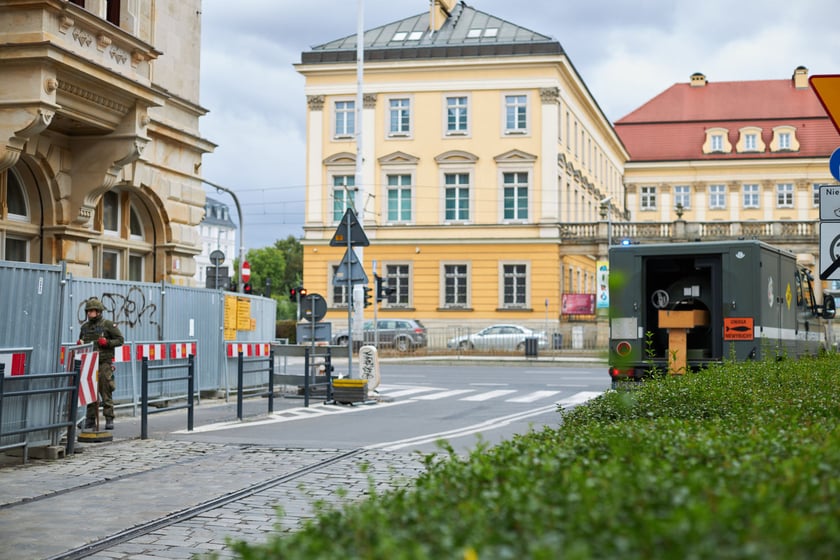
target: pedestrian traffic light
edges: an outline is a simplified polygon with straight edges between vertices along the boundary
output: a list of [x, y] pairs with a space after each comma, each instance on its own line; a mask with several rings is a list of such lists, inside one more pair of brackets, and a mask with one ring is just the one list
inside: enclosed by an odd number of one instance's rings
[[247, 294], [251, 294], [252, 292], [252, 288], [250, 283], [249, 282], [245, 282], [243, 286], [243, 292]]
[[362, 289], [364, 289], [364, 307], [366, 308], [372, 305], [371, 299], [372, 295], [372, 290], [370, 287], [366, 286]]

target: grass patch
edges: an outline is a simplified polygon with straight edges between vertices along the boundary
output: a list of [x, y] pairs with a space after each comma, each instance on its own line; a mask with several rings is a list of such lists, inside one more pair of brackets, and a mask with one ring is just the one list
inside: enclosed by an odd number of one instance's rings
[[377, 495], [339, 510], [322, 511], [298, 533], [272, 536], [265, 545], [233, 544], [240, 558], [329, 559], [335, 558], [440, 559], [739, 558], [835, 558], [840, 550], [840, 373], [840, 357], [831, 355], [796, 361], [722, 364], [688, 376], [666, 377], [647, 382], [634, 391], [610, 391], [586, 405], [563, 413], [560, 426], [519, 436], [493, 447], [480, 446], [463, 458], [444, 446], [442, 456], [427, 456], [427, 472], [410, 488]]

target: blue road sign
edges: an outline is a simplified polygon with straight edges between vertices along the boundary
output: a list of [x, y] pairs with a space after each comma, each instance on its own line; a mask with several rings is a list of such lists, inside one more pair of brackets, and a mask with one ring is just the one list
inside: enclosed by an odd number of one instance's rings
[[829, 162], [829, 166], [831, 175], [836, 179], [834, 180], [840, 181], [840, 147], [834, 150], [834, 151], [830, 157]]

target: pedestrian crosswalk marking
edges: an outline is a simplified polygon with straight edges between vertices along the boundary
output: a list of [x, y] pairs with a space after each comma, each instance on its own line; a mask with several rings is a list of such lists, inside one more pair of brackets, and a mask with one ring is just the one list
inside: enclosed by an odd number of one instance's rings
[[561, 391], [541, 390], [525, 395], [508, 399], [506, 399], [506, 402], [521, 403], [529, 403], [534, 402], [541, 399], [550, 397], [556, 395]]
[[459, 399], [463, 401], [477, 402], [484, 401], [499, 397], [513, 393], [518, 392], [515, 390], [495, 390], [471, 396]]
[[451, 397], [467, 393], [475, 392], [473, 389], [453, 389], [455, 390], [443, 391], [439, 392], [415, 397], [416, 400], [436, 400]]
[[442, 388], [430, 387], [412, 387], [399, 390], [393, 392], [389, 391], [383, 390], [383, 385], [379, 387], [380, 392], [386, 395], [390, 398], [392, 398], [408, 396], [426, 392], [427, 393], [433, 391], [442, 391]]

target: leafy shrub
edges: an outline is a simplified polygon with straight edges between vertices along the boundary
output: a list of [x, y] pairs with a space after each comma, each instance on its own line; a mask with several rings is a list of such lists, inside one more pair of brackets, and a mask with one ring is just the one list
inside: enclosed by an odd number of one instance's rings
[[492, 448], [482, 444], [464, 458], [442, 443], [442, 453], [426, 456], [427, 471], [409, 488], [378, 495], [340, 510], [323, 511], [296, 534], [271, 537], [265, 545], [234, 544], [233, 548], [242, 558], [329, 559], [367, 558], [410, 559], [699, 558], [833, 558], [840, 549], [840, 385], [840, 357], [833, 355], [799, 361], [727, 363], [690, 375], [657, 378], [632, 391], [610, 391], [586, 405], [562, 414], [562, 424], [515, 437]]

